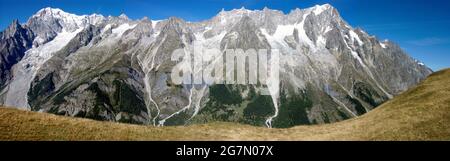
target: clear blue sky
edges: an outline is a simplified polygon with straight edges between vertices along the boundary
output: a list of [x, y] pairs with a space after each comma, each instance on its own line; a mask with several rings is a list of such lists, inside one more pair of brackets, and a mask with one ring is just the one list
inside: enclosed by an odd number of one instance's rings
[[33, 14], [43, 7], [51, 7], [60, 8], [65, 11], [77, 14], [89, 14], [96, 13], [117, 16], [124, 13], [133, 19], [139, 19], [146, 16], [152, 19], [164, 19], [171, 16], [179, 17], [189, 21], [198, 21], [210, 18], [219, 12], [222, 8], [229, 10], [236, 8], [244, 7], [250, 9], [261, 9], [267, 6], [268, 8], [281, 10], [286, 13], [295, 8], [305, 8], [320, 4], [328, 3], [337, 8], [346, 21], [355, 27], [361, 27], [370, 34], [375, 35], [380, 39], [388, 39], [397, 43], [413, 57], [421, 61], [434, 70], [437, 70], [450, 67], [450, 0], [154, 0], [150, 1], [138, 0], [25, 0], [0, 0], [0, 29], [4, 30], [13, 19], [19, 19], [20, 22], [25, 22]]

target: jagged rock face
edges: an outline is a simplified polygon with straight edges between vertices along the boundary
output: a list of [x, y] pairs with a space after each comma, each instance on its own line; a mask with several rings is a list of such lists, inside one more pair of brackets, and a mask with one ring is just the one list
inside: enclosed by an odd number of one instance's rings
[[25, 51], [31, 48], [31, 43], [33, 39], [34, 35], [28, 29], [24, 28], [19, 24], [17, 20], [14, 20], [12, 24], [4, 31], [0, 35], [0, 56], [1, 54], [0, 61], [0, 88], [3, 88], [12, 77], [11, 73], [11, 69], [13, 65], [14, 65], [21, 60], [25, 53]]
[[[21, 107], [25, 109], [93, 119], [152, 125], [180, 125], [202, 123], [213, 121], [231, 121], [261, 126], [278, 127], [288, 127], [304, 124], [315, 124], [335, 122], [361, 115], [372, 109], [422, 80], [431, 73], [430, 69], [410, 57], [392, 42], [381, 42], [363, 31], [349, 26], [340, 16], [337, 10], [328, 4], [301, 10], [297, 9], [287, 14], [274, 10], [266, 9], [253, 11], [242, 9], [221, 12], [211, 19], [201, 22], [188, 22], [175, 18], [159, 21], [145, 19], [133, 21], [122, 15], [118, 17], [104, 17], [100, 15], [79, 16], [67, 13], [58, 9], [45, 8], [30, 18], [26, 25], [21, 25], [16, 22], [1, 34], [1, 83], [0, 104]], [[280, 84], [276, 85], [280, 90], [278, 95], [263, 95], [262, 85], [206, 84], [173, 84], [171, 76], [172, 70], [180, 62], [171, 60], [172, 52], [183, 47], [189, 52], [196, 44], [206, 48], [215, 48], [223, 52], [227, 49], [277, 49], [280, 53]]]

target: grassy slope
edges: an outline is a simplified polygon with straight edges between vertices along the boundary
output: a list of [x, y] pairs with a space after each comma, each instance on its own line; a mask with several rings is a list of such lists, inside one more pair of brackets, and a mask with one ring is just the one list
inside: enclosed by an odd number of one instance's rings
[[333, 124], [306, 126], [300, 126], [287, 129], [269, 129], [262, 127], [256, 127], [231, 123], [212, 123], [200, 125], [169, 127], [154, 127], [95, 121], [86, 119], [66, 117], [4, 108], [0, 108], [0, 140], [450, 140], [450, 68], [433, 74], [418, 86], [407, 91], [370, 112], [360, 117]]

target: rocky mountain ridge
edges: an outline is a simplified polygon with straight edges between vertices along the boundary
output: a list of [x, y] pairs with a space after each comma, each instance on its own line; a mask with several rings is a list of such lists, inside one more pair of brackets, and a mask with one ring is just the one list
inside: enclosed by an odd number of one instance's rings
[[[258, 10], [236, 9], [229, 11], [222, 11], [211, 19], [199, 22], [188, 22], [175, 17], [157, 21], [146, 18], [139, 20], [131, 20], [126, 15], [105, 17], [97, 14], [80, 16], [64, 12], [60, 9], [44, 8], [31, 17], [26, 24], [20, 24], [16, 21], [6, 30], [1, 33], [1, 78], [0, 104], [8, 106], [14, 106], [30, 110], [47, 112], [70, 116], [160, 126], [193, 124], [214, 121], [230, 121], [270, 127], [289, 127], [302, 124], [317, 124], [340, 121], [363, 114], [419, 82], [431, 73], [430, 69], [409, 56], [395, 43], [388, 41], [380, 41], [360, 29], [355, 29], [345, 22], [333, 6], [326, 4], [304, 9], [296, 9], [286, 14], [280, 11], [268, 9]], [[172, 70], [177, 63], [171, 60], [171, 55], [174, 50], [184, 48], [188, 50], [193, 48], [193, 44], [199, 44], [203, 47], [224, 50], [229, 49], [276, 49], [280, 51], [280, 84], [272, 85], [279, 89], [279, 94], [263, 95], [259, 85], [243, 85], [223, 84], [173, 85], [170, 77]]]

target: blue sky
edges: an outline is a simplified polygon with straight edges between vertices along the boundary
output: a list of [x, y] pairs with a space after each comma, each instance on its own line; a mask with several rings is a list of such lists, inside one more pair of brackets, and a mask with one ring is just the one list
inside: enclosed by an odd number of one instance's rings
[[199, 21], [211, 18], [223, 8], [227, 10], [244, 7], [250, 9], [261, 9], [267, 6], [268, 8], [281, 10], [286, 13], [296, 8], [305, 8], [320, 4], [328, 3], [337, 8], [346, 21], [355, 27], [361, 27], [371, 35], [375, 35], [380, 39], [388, 39], [397, 43], [413, 57], [421, 61], [434, 70], [437, 70], [450, 67], [450, 16], [450, 0], [154, 0], [150, 1], [138, 0], [21, 0], [0, 0], [0, 29], [3, 30], [11, 23], [13, 19], [19, 19], [20, 22], [25, 22], [29, 17], [40, 9], [46, 7], [51, 7], [60, 8], [67, 12], [78, 14], [89, 14], [96, 13], [117, 16], [124, 13], [133, 19], [139, 19], [146, 16], [152, 19], [164, 19], [171, 16], [179, 17], [189, 21]]

